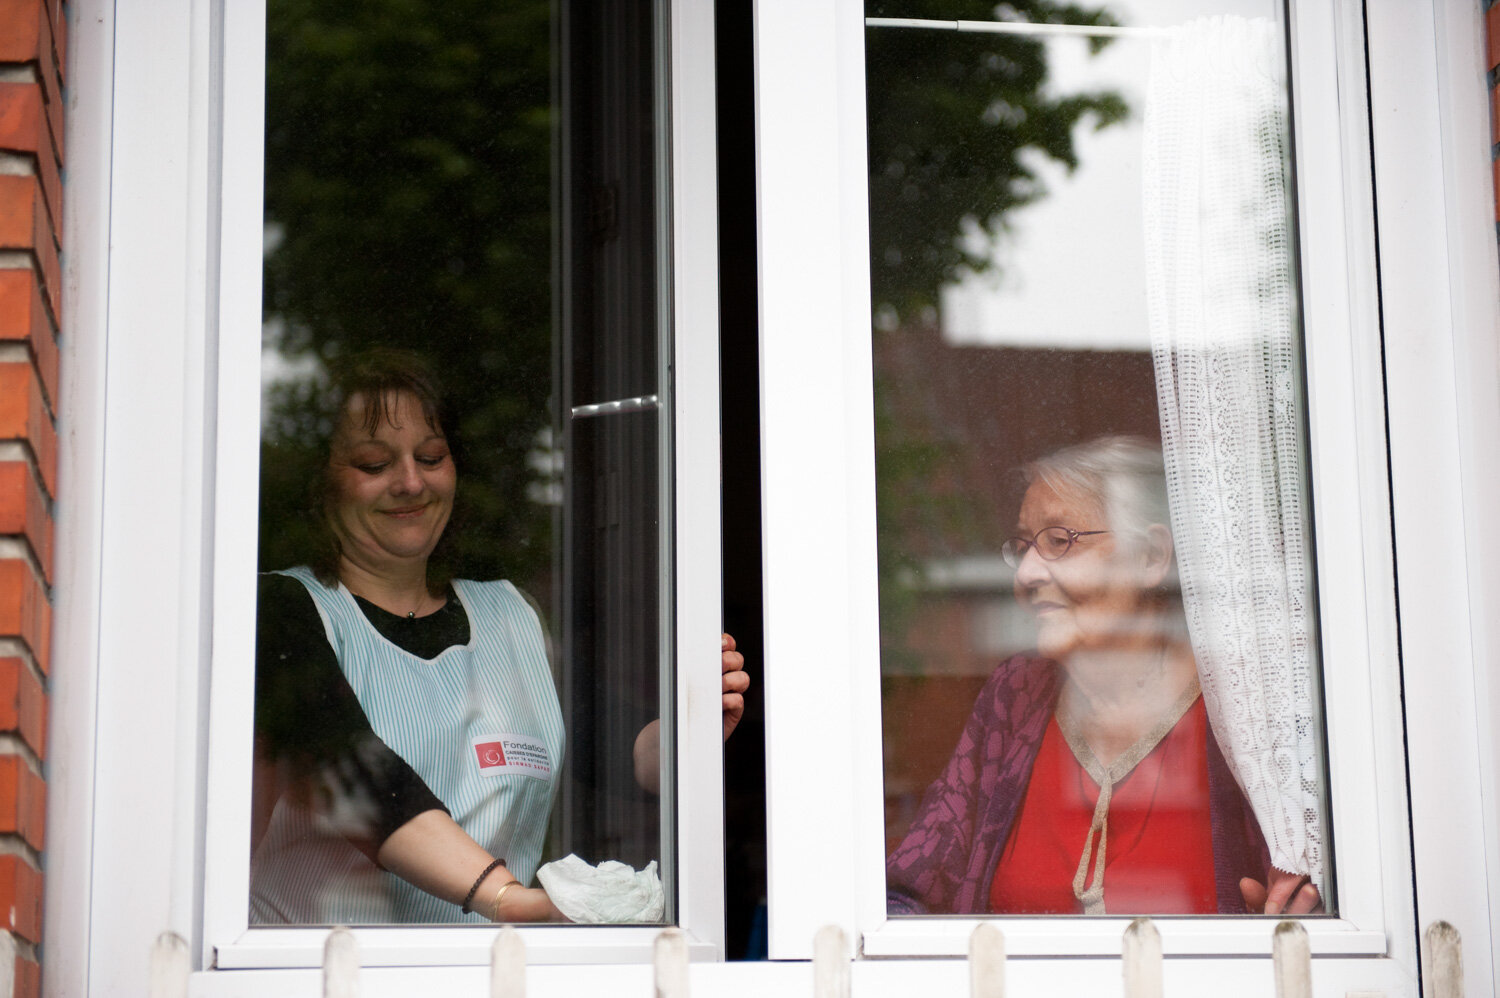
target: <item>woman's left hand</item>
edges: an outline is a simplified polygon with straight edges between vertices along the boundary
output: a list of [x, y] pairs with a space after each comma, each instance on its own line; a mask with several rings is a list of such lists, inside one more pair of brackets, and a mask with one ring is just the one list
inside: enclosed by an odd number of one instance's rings
[[1284, 915], [1316, 914], [1324, 911], [1320, 894], [1307, 875], [1287, 873], [1273, 867], [1268, 870], [1267, 884], [1248, 877], [1241, 879], [1240, 886], [1248, 912], [1252, 914]]
[[542, 888], [528, 888], [519, 885], [507, 891], [501, 901], [500, 910], [491, 913], [492, 920], [499, 922], [519, 922], [530, 923], [571, 921], [553, 903]]
[[744, 671], [744, 658], [736, 650], [736, 642], [732, 636], [726, 633], [721, 637], [721, 683], [723, 722], [723, 736], [726, 742], [743, 717], [745, 706], [744, 695], [750, 685], [750, 677]]
[[[727, 633], [721, 636], [721, 690], [723, 737], [726, 741], [742, 719], [745, 708], [745, 693], [750, 685], [750, 678], [744, 670], [744, 658], [736, 649], [735, 639]], [[636, 738], [633, 748], [634, 776], [641, 787], [651, 793], [660, 793], [660, 720], [653, 720], [643, 727]]]

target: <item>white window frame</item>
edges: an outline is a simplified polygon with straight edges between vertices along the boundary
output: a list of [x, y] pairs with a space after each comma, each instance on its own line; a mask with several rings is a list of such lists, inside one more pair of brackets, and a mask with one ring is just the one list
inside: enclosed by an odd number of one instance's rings
[[[1475, 138], [1487, 120], [1450, 111], [1457, 93], [1470, 111], [1482, 87], [1477, 10], [1406, 0], [1372, 0], [1367, 7], [1374, 105], [1366, 95], [1366, 18], [1353, 0], [1316, 0], [1292, 4], [1293, 94], [1313, 471], [1338, 917], [1306, 919], [1320, 988], [1412, 993], [1418, 969], [1417, 928], [1441, 917], [1461, 926], [1473, 994], [1489, 991], [1492, 930], [1480, 882], [1495, 838], [1495, 804], [1475, 791], [1494, 786], [1494, 757], [1483, 756], [1479, 737], [1500, 738], [1488, 715], [1478, 658], [1479, 621], [1469, 618], [1499, 552], [1494, 526], [1477, 531], [1468, 554], [1431, 551], [1431, 523], [1469, 524], [1498, 476], [1478, 441], [1500, 434], [1500, 418], [1478, 375], [1455, 393], [1455, 351], [1494, 362], [1493, 257], [1492, 206], [1465, 217], [1444, 201], [1445, 188], [1488, 191], [1473, 175]], [[891, 982], [910, 958], [962, 955], [975, 919], [887, 919], [885, 904], [869, 299], [862, 2], [841, 0], [811, 8], [794, 0], [760, 0], [756, 7], [765, 562], [770, 948], [772, 959], [806, 959], [818, 926], [839, 924], [872, 961], [864, 973]], [[1166, 918], [1157, 921], [1170, 962], [1168, 993], [1193, 981], [1228, 994], [1266, 993], [1272, 919]], [[1117, 981], [1118, 965], [1067, 957], [1118, 955], [1126, 919], [1004, 919], [1007, 950], [1054, 993], [1082, 993], [1093, 981]], [[1381, 184], [1381, 263], [1377, 272], [1372, 165]], [[1393, 538], [1404, 578], [1398, 641]], [[1462, 318], [1446, 307], [1450, 287], [1466, 294]], [[1422, 264], [1415, 279], [1396, 262], [1414, 254]], [[1488, 253], [1458, 254], [1477, 245], [1475, 232], [1488, 239]]]
[[[189, 0], [180, 4], [75, 0], [71, 38], [80, 111], [71, 118], [69, 302], [73, 324], [65, 361], [71, 439], [64, 453], [72, 499], [60, 519], [59, 651], [52, 763], [65, 776], [52, 813], [54, 866], [47, 880], [48, 975], [64, 993], [146, 993], [146, 957], [159, 932], [173, 931], [190, 941], [197, 994], [285, 993], [317, 982], [326, 929], [260, 929], [247, 926], [260, 372], [265, 8], [261, 0]], [[724, 949], [723, 842], [719, 656], [720, 586], [717, 216], [712, 6], [669, 3], [658, 33], [667, 53], [669, 185], [663, 187], [670, 266], [661, 309], [672, 329], [671, 386], [673, 532], [662, 549], [673, 574], [676, 684], [663, 690], [665, 729], [676, 726], [675, 787], [662, 802], [675, 863], [677, 915], [694, 960], [722, 960]], [[358, 929], [366, 967], [446, 966], [460, 979], [488, 964], [495, 928]], [[559, 926], [522, 929], [533, 963], [649, 964], [657, 929]]]
[[[210, 971], [204, 884], [229, 819], [214, 809], [235, 789], [210, 777], [207, 673], [218, 578], [231, 558], [253, 566], [253, 547], [222, 529], [236, 499], [213, 475], [232, 477], [220, 439], [259, 407], [254, 387], [209, 373], [259, 370], [240, 337], [258, 337], [259, 298], [222, 274], [259, 272], [259, 205], [245, 202], [244, 174], [260, 162], [221, 123], [252, 111], [240, 72], [255, 64], [241, 0], [71, 2], [62, 407], [44, 962], [49, 994], [145, 994], [149, 945], [168, 928], [190, 939], [196, 995], [319, 994], [316, 969]], [[1343, 294], [1309, 287], [1309, 320], [1345, 330], [1308, 346], [1319, 380], [1312, 416], [1320, 543], [1353, 545], [1364, 586], [1330, 624], [1338, 641], [1384, 663], [1329, 720], [1334, 744], [1370, 748], [1366, 774], [1334, 771], [1335, 794], [1370, 789], [1362, 828], [1335, 828], [1338, 868], [1377, 871], [1355, 912], [1341, 892], [1348, 938], [1383, 932], [1383, 955], [1345, 956], [1333, 937], [1318, 942], [1318, 992], [1416, 994], [1416, 927], [1444, 917], [1463, 932], [1469, 994], [1493, 989], [1500, 902], [1500, 725], [1496, 724], [1500, 523], [1489, 513], [1500, 490], [1497, 289], [1486, 94], [1477, 5], [1441, 0], [1369, 0], [1365, 35], [1358, 0], [1319, 0], [1298, 25], [1300, 94], [1321, 87], [1322, 109], [1297, 105], [1304, 199], [1314, 150], [1331, 145], [1339, 198], [1301, 209], [1338, 218], [1302, 238], [1322, 272], [1344, 271]], [[860, 4], [760, 0], [756, 11], [762, 274], [771, 946], [778, 963], [693, 965], [693, 992], [721, 996], [811, 989], [811, 933], [828, 923], [859, 939], [884, 919], [868, 887], [880, 881], [878, 712], [873, 526], [871, 448]], [[677, 337], [678, 536], [697, 540], [677, 548], [679, 661], [712, 662], [718, 614], [717, 355], [712, 335]], [[676, 329], [716, 330], [711, 5], [673, 4]], [[1167, 993], [1271, 993], [1264, 942], [1233, 953], [1194, 919], [1168, 923]], [[1054, 954], [1013, 960], [1010, 987], [1021, 995], [1117, 990], [1118, 962], [1066, 956], [1105, 948], [1084, 929], [1060, 931]], [[682, 808], [683, 918], [716, 921], [719, 848], [718, 807]], [[961, 959], [858, 959], [852, 982], [857, 995], [964, 993], [968, 973]], [[682, 738], [684, 800], [716, 798], [717, 767], [688, 770], [689, 759], [717, 758], [717, 677], [693, 674], [679, 697], [679, 717], [712, 716]], [[529, 994], [647, 993], [651, 969], [641, 963], [533, 967]], [[482, 967], [367, 970], [363, 994], [485, 993]], [[1393, 518], [1406, 682], [1394, 688]], [[1462, 524], [1463, 551], [1435, 550], [1432, 523]], [[1318, 35], [1336, 40], [1336, 60], [1315, 57]], [[1382, 270], [1374, 269], [1376, 200]]]

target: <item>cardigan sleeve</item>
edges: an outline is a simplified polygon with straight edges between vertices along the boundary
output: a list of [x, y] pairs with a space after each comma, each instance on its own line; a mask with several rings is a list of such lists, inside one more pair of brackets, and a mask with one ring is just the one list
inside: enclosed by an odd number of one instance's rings
[[886, 861], [887, 909], [890, 915], [981, 912], [987, 901], [987, 876], [993, 874], [992, 858], [1003, 844], [1025, 790], [1045, 726], [1055, 704], [1057, 688], [1055, 670], [1048, 662], [1018, 655], [998, 666], [979, 694], [950, 760], [926, 791], [911, 829]]
[[255, 717], [257, 782], [268, 780], [274, 798], [289, 793], [340, 818], [335, 824], [349, 841], [373, 859], [388, 836], [411, 819], [428, 810], [448, 810], [416, 772], [377, 736], [340, 667], [312, 598], [295, 578], [266, 574], [260, 579], [257, 624]]
[[888, 914], [897, 915], [952, 911], [953, 902], [974, 846], [978, 804], [976, 800], [983, 748], [991, 721], [989, 705], [1001, 670], [997, 670], [980, 693], [951, 755], [940, 774], [925, 791], [917, 815], [904, 838], [888, 858], [886, 868]]

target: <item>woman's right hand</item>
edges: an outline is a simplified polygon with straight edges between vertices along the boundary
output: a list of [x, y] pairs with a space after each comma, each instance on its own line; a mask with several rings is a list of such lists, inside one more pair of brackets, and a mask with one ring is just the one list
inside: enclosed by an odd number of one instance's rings
[[505, 891], [500, 901], [499, 911], [491, 912], [493, 921], [506, 923], [517, 922], [566, 922], [570, 921], [551, 901], [545, 890], [538, 888], [527, 888], [518, 885]]
[[1315, 914], [1322, 913], [1324, 909], [1319, 892], [1308, 876], [1288, 873], [1272, 867], [1268, 872], [1267, 881], [1263, 883], [1248, 877], [1241, 879], [1240, 886], [1248, 912], [1252, 914], [1283, 915]]

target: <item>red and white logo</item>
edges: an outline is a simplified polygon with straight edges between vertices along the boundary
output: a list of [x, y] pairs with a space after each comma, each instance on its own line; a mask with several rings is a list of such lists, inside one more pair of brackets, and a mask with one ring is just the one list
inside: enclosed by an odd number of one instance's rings
[[480, 770], [507, 765], [502, 741], [488, 741], [474, 745]]
[[504, 733], [491, 731], [471, 738], [471, 746], [474, 752], [475, 775], [482, 778], [522, 776], [546, 780], [550, 778], [552, 770], [549, 752], [545, 744], [536, 737], [518, 733]]

